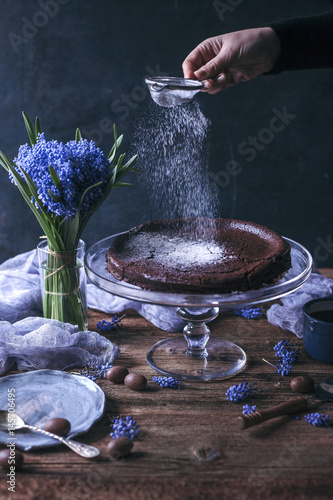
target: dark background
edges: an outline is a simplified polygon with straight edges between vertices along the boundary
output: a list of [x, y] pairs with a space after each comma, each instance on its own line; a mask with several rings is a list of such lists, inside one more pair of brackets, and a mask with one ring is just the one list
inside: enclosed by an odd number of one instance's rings
[[[28, 142], [20, 111], [25, 110], [32, 117], [39, 116], [47, 137], [66, 141], [72, 139], [78, 125], [88, 138], [94, 138], [107, 153], [112, 143], [111, 122], [116, 122], [119, 132], [126, 134], [124, 152], [133, 153], [131, 143], [137, 121], [152, 103], [143, 82], [146, 74], [182, 75], [181, 64], [186, 56], [202, 39], [225, 32], [261, 25], [273, 20], [323, 12], [333, 9], [332, 1], [274, 0], [227, 0], [220, 2], [230, 7], [223, 13], [216, 8], [217, 2], [197, 0], [149, 1], [78, 0], [40, 1], [1, 0], [0, 31], [0, 148], [14, 158], [20, 144]], [[216, 176], [221, 204], [221, 216], [250, 220], [266, 225], [282, 234], [302, 243], [313, 253], [319, 266], [333, 266], [333, 246], [332, 159], [333, 148], [332, 133], [332, 69], [287, 72], [273, 76], [263, 76], [214, 96], [199, 94], [202, 108], [211, 121], [210, 170]], [[5, 171], [0, 170], [0, 261], [35, 247], [41, 234], [39, 226], [14, 185], [10, 184]], [[143, 210], [144, 201], [133, 188], [113, 191], [108, 200], [91, 221], [83, 235], [88, 244], [155, 217]], [[284, 108], [295, 117], [281, 132], [275, 132], [272, 138], [266, 130], [276, 110], [282, 112]], [[239, 144], [258, 134], [267, 141], [253, 159], [238, 150]], [[232, 157], [240, 164], [241, 172], [229, 181], [223, 172]]]

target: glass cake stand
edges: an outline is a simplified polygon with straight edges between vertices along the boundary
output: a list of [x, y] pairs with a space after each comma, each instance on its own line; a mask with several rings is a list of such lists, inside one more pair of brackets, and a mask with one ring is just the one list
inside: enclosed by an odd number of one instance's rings
[[120, 297], [144, 303], [171, 307], [175, 308], [175, 314], [186, 322], [183, 332], [183, 337], [177, 338], [173, 337], [159, 342], [152, 346], [147, 353], [147, 361], [150, 366], [161, 374], [191, 381], [199, 381], [228, 378], [240, 372], [246, 366], [246, 355], [242, 348], [227, 340], [220, 338], [210, 338], [210, 331], [207, 324], [218, 316], [219, 312], [237, 308], [250, 306], [280, 298], [296, 290], [302, 286], [311, 274], [312, 258], [309, 252], [300, 244], [292, 240], [285, 238], [291, 247], [291, 256], [292, 266], [282, 279], [272, 285], [266, 285], [257, 290], [220, 294], [165, 292], [143, 290], [136, 286], [116, 280], [106, 269], [105, 255], [117, 234], [106, 238], [92, 245], [87, 252], [85, 259], [86, 272], [91, 282], [103, 290]]

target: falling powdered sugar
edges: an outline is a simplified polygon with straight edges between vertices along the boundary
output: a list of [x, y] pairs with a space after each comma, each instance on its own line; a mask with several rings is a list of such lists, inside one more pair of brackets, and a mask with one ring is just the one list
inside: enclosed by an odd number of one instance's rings
[[[143, 171], [140, 176], [141, 187], [144, 191], [150, 213], [154, 214], [154, 219], [192, 219], [186, 222], [186, 226], [190, 225], [191, 231], [194, 239], [211, 240], [214, 227], [213, 219], [216, 215], [217, 209], [217, 193], [210, 184], [208, 173], [208, 134], [210, 123], [201, 110], [197, 101], [181, 106], [164, 108], [151, 103], [144, 119], [136, 124], [135, 137], [135, 147], [139, 155], [138, 167]], [[182, 221], [179, 228], [182, 235]]]

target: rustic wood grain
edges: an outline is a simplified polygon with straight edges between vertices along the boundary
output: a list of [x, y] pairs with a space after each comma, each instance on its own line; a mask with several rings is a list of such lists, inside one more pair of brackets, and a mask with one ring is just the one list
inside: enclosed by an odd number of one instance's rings
[[[145, 353], [152, 344], [164, 338], [180, 334], [166, 334], [132, 311], [127, 311], [122, 330], [116, 330], [107, 336], [120, 347], [121, 353], [117, 363], [127, 366], [130, 370], [144, 374], [149, 380], [147, 390], [140, 392], [131, 391], [123, 385], [114, 385], [105, 380], [97, 381], [107, 396], [106, 414], [80, 440], [98, 447], [102, 455], [93, 461], [81, 458], [63, 446], [24, 453], [25, 463], [23, 470], [17, 472], [15, 494], [7, 491], [6, 472], [1, 471], [0, 500], [10, 498], [17, 500], [102, 500], [107, 499], [132, 500], [229, 500], [271, 499], [276, 500], [331, 499], [333, 490], [333, 441], [332, 428], [317, 428], [294, 416], [283, 416], [246, 430], [238, 430], [234, 420], [242, 411], [242, 404], [226, 401], [225, 392], [232, 385], [243, 381], [256, 382], [263, 391], [254, 401], [258, 409], [264, 409], [296, 397], [289, 385], [293, 376], [307, 373], [318, 383], [332, 373], [333, 367], [314, 360], [306, 355], [301, 340], [291, 334], [271, 325], [265, 320], [247, 320], [224, 313], [211, 324], [212, 334], [236, 342], [247, 352], [248, 360], [245, 370], [232, 379], [203, 383], [192, 383], [182, 390], [161, 389], [150, 380], [155, 373], [145, 361]], [[106, 452], [110, 429], [110, 416], [132, 415], [140, 426], [141, 436], [135, 443], [133, 455], [125, 460], [116, 461], [109, 458]], [[290, 339], [300, 348], [301, 354], [292, 374], [282, 377], [275, 373], [274, 369], [262, 361], [262, 357], [274, 362], [273, 346], [283, 338]], [[89, 328], [94, 331], [97, 321], [108, 316], [95, 311], [89, 311]], [[319, 402], [312, 411], [323, 411], [333, 417], [333, 402]], [[333, 279], [333, 269], [323, 271]]]

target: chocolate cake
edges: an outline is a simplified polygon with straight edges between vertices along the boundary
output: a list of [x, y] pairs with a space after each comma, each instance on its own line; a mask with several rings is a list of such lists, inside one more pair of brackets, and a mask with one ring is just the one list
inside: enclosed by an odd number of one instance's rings
[[250, 222], [221, 218], [219, 219], [210, 219], [210, 238], [201, 238], [195, 236], [192, 223], [187, 219], [156, 221], [146, 223], [116, 237], [106, 255], [107, 269], [116, 279], [127, 282], [148, 290], [218, 293], [256, 289], [265, 284], [273, 284], [291, 267], [290, 245], [275, 232], [263, 226]]

